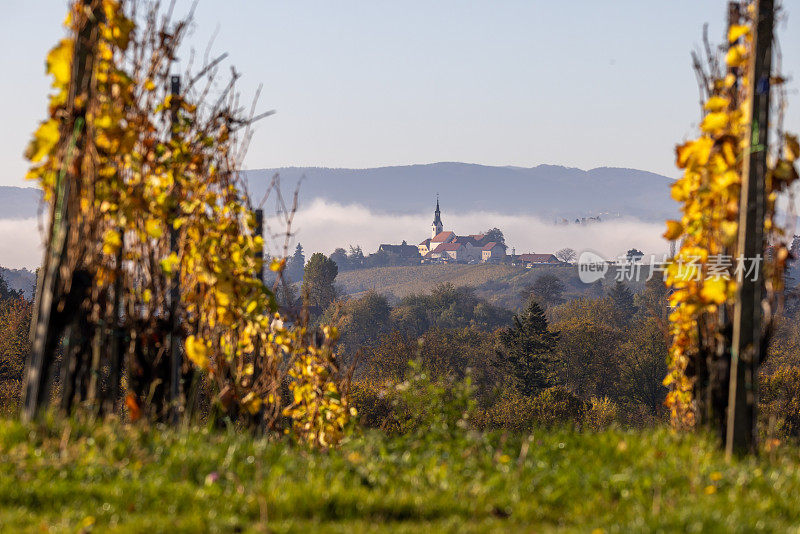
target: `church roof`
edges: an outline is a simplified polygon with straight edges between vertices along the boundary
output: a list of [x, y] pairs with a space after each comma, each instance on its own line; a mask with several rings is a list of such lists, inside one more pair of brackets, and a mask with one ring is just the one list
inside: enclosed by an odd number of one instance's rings
[[441, 243], [449, 241], [455, 236], [454, 232], [450, 231], [441, 232], [431, 239], [431, 242]]

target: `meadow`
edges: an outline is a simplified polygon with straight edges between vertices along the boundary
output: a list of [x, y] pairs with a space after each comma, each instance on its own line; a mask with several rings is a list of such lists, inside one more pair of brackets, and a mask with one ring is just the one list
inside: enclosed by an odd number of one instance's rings
[[525, 436], [455, 432], [450, 437], [417, 435], [391, 438], [367, 431], [347, 439], [338, 450], [314, 451], [282, 439], [257, 438], [237, 432], [213, 432], [197, 427], [171, 429], [155, 426], [131, 426], [112, 421], [101, 425], [47, 421], [29, 427], [8, 419], [0, 424], [0, 524], [6, 532], [310, 532], [512, 532], [709, 532], [798, 531], [800, 516], [795, 500], [800, 488], [800, 449], [792, 445], [775, 445], [760, 457], [727, 462], [714, 439], [704, 434], [678, 435], [667, 430], [582, 432], [571, 430], [540, 430]]

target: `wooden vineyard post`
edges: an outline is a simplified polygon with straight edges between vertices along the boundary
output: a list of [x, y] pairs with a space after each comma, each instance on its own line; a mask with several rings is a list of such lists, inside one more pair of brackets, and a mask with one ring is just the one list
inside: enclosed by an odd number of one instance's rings
[[[42, 267], [38, 278], [33, 317], [31, 323], [31, 352], [26, 363], [24, 379], [21, 417], [27, 421], [32, 420], [48, 401], [48, 382], [54, 359], [54, 354], [67, 322], [73, 319], [82, 303], [66, 260], [68, 252], [67, 242], [72, 230], [70, 226], [72, 215], [78, 207], [76, 200], [80, 196], [79, 184], [85, 141], [86, 104], [91, 90], [91, 75], [94, 69], [95, 52], [98, 36], [97, 22], [101, 14], [99, 3], [91, 0], [82, 0], [84, 9], [93, 9], [93, 14], [75, 36], [71, 78], [67, 103], [68, 114], [61, 124], [59, 149], [62, 159], [62, 166], [58, 173], [55, 186], [49, 233]], [[66, 287], [71, 287], [73, 298], [66, 294]], [[72, 352], [68, 346], [64, 352], [66, 359]]]
[[[774, 0], [756, 0], [756, 20], [753, 37], [754, 47], [750, 60], [749, 85], [751, 108], [750, 128], [743, 166], [737, 251], [738, 261], [743, 262], [741, 279], [738, 284], [734, 311], [731, 367], [726, 444], [726, 454], [754, 452], [757, 446], [757, 374], [761, 357], [763, 277], [761, 267], [763, 262], [764, 246], [765, 181], [767, 173], [767, 155], [770, 100], [770, 81], [774, 12]], [[747, 272], [752, 265], [753, 273]]]
[[[178, 317], [178, 312], [180, 296], [180, 269], [172, 274], [169, 303], [169, 321], [170, 327], [168, 348], [170, 360], [169, 413], [169, 419], [173, 424], [179, 421], [181, 408], [181, 385], [182, 359], [180, 349], [180, 327]], [[177, 100], [180, 94], [181, 88], [180, 76], [174, 75], [170, 77], [170, 92], [172, 96], [171, 113], [172, 129], [176, 127], [178, 105]], [[171, 252], [178, 254], [179, 240], [179, 232], [174, 226], [174, 220], [169, 220], [170, 246]], [[174, 200], [179, 201], [179, 194]], [[175, 212], [179, 209], [176, 205]]]

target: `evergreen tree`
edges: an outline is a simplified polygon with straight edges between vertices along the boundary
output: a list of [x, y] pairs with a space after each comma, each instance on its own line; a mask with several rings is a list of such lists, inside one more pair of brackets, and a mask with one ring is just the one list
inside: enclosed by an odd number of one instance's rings
[[287, 271], [290, 281], [294, 282], [302, 280], [305, 263], [305, 258], [302, 245], [298, 242], [294, 254], [289, 259], [287, 263]]
[[344, 271], [349, 268], [349, 260], [347, 255], [347, 251], [341, 247], [337, 247], [334, 251], [330, 256], [330, 260], [336, 263], [339, 270]]
[[307, 298], [310, 305], [319, 307], [322, 309], [326, 309], [335, 298], [335, 289], [333, 284], [338, 272], [338, 268], [336, 262], [321, 253], [314, 253], [309, 260], [305, 267], [303, 279], [302, 290], [303, 295]]
[[362, 249], [360, 245], [353, 247], [351, 244], [349, 248], [348, 261], [352, 268], [358, 268], [362, 267], [365, 259]]
[[512, 326], [500, 332], [500, 341], [502, 348], [499, 354], [509, 367], [512, 374], [517, 380], [520, 392], [525, 395], [533, 395], [555, 384], [554, 361], [552, 355], [559, 337], [559, 333], [548, 330], [548, 324], [544, 311], [535, 299], [531, 299], [526, 310], [522, 314], [514, 316]]
[[615, 285], [609, 290], [608, 295], [612, 300], [619, 317], [623, 323], [627, 323], [637, 311], [634, 302], [634, 296], [630, 289], [622, 281], [617, 281]]

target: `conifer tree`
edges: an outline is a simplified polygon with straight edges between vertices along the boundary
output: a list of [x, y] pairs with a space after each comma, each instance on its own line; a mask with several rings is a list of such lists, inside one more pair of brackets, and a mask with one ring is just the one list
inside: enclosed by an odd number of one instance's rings
[[512, 374], [517, 380], [520, 392], [526, 395], [532, 395], [555, 384], [555, 376], [554, 369], [555, 361], [552, 355], [559, 337], [559, 332], [550, 331], [544, 311], [538, 302], [532, 298], [524, 312], [514, 316], [512, 326], [502, 331], [500, 335], [501, 350], [499, 354], [509, 367]]

